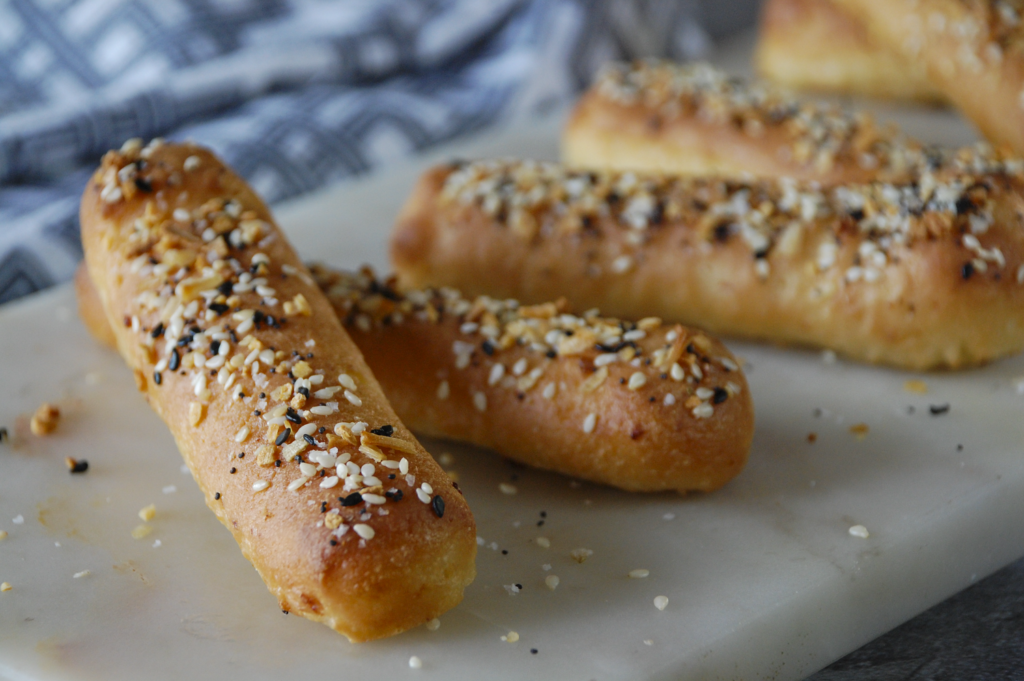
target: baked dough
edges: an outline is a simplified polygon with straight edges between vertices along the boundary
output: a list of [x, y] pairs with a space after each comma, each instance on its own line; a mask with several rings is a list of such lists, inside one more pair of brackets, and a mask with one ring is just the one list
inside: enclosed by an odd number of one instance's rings
[[874, 42], [900, 55], [906, 62], [922, 64], [934, 86], [955, 106], [994, 144], [1007, 145], [1019, 155], [1024, 154], [1024, 25], [1021, 14], [1024, 9], [1019, 2], [998, 2], [986, 0], [833, 0], [838, 6], [863, 23]]
[[391, 256], [401, 287], [446, 286], [533, 303], [565, 294], [576, 310], [595, 306], [619, 318], [653, 316], [706, 328], [711, 333], [833, 349], [855, 359], [913, 369], [968, 367], [1019, 351], [1024, 345], [1024, 205], [1021, 198], [1022, 163], [984, 150], [964, 149], [904, 184], [847, 185], [827, 190], [790, 181], [747, 181], [572, 170], [556, 164], [512, 161], [485, 161], [436, 167], [423, 175], [399, 217], [392, 236]]
[[476, 531], [463, 495], [397, 418], [360, 354], [257, 195], [209, 151], [195, 146], [130, 141], [105, 157], [84, 191], [81, 210], [82, 239], [89, 270], [118, 347], [151, 406], [167, 423], [210, 508], [230, 531], [285, 610], [328, 625], [356, 642], [392, 635], [432, 619], [457, 604], [475, 573]]
[[902, 136], [892, 127], [879, 127], [867, 112], [851, 114], [834, 105], [800, 101], [768, 83], [733, 78], [706, 63], [679, 64], [656, 60], [645, 60], [632, 63], [614, 63], [607, 66], [573, 109], [562, 136], [562, 160], [568, 165], [581, 168], [650, 171], [696, 175], [719, 175], [746, 177], [787, 177], [830, 185], [876, 180], [905, 181], [914, 165], [922, 161], [921, 145]]
[[[528, 307], [483, 297], [470, 301], [452, 290], [425, 289], [398, 293], [391, 282], [378, 280], [368, 268], [353, 274], [315, 265], [311, 270], [405, 424], [420, 434], [465, 441], [495, 450], [516, 461], [631, 491], [712, 491], [739, 473], [748, 457], [754, 426], [753, 408], [745, 378], [735, 359], [718, 341], [701, 332], [647, 318], [634, 323], [595, 315], [569, 315], [563, 302]], [[109, 324], [98, 312], [97, 298], [87, 277], [78, 276], [76, 285], [82, 316], [90, 330], [101, 340]]]
[[754, 60], [759, 74], [779, 85], [795, 89], [854, 96], [939, 103], [945, 101], [942, 95], [929, 81], [923, 65], [875, 44], [862, 23], [838, 7], [830, 0], [767, 0], [763, 6]]

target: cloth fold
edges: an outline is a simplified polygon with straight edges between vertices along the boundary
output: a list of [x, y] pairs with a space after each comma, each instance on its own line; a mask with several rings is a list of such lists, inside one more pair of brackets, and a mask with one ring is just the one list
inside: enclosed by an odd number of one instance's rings
[[491, 124], [567, 103], [605, 61], [653, 55], [683, 59], [701, 55], [709, 46], [692, 1], [664, 0], [291, 0], [15, 0], [0, 7], [0, 303], [70, 278], [81, 254], [77, 218], [78, 196], [100, 154], [132, 137], [190, 139], [214, 149], [273, 204]]

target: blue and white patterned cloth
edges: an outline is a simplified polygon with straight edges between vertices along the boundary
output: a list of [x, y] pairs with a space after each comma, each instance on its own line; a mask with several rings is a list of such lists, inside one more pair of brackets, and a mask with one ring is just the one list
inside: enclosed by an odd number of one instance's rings
[[586, 85], [595, 70], [606, 60], [649, 55], [689, 58], [704, 52], [709, 41], [697, 23], [694, 3], [684, 0], [210, 0], [9, 0], [0, 3], [0, 303], [70, 278], [81, 255], [77, 216], [79, 194], [102, 153], [131, 137], [191, 139], [212, 148], [243, 175], [270, 203], [291, 197], [503, 119], [561, 104]]

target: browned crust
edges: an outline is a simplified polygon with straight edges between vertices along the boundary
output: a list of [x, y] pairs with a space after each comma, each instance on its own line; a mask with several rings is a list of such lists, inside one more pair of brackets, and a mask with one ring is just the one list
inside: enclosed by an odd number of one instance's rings
[[610, 64], [574, 107], [562, 135], [562, 159], [568, 165], [582, 168], [646, 171], [702, 175], [785, 177], [834, 185], [878, 179], [895, 180], [905, 178], [909, 167], [916, 162], [921, 144], [903, 137], [896, 129], [879, 127], [867, 112], [850, 114], [833, 105], [800, 101], [766, 83], [734, 79], [706, 64], [678, 64], [650, 60], [624, 64]]
[[[464, 588], [474, 577], [475, 526], [463, 496], [397, 418], [358, 351], [256, 194], [209, 151], [190, 145], [153, 145], [142, 150], [133, 142], [120, 152], [110, 152], [82, 195], [82, 238], [88, 267], [119, 348], [151, 405], [169, 426], [211, 509], [231, 532], [285, 610], [325, 623], [356, 642], [391, 635], [430, 620], [459, 602]], [[393, 425], [396, 436], [411, 444], [412, 454], [384, 450], [387, 457], [407, 456], [416, 485], [427, 481], [446, 503], [441, 519], [400, 480], [391, 483], [406, 493], [403, 501], [383, 504], [389, 515], [361, 515], [363, 505], [339, 508], [346, 526], [369, 525], [376, 535], [364, 540], [354, 530], [338, 536], [322, 523], [331, 513], [321, 513], [321, 505], [338, 510], [342, 486], [324, 490], [314, 480], [293, 492], [286, 487], [302, 475], [295, 461], [261, 467], [256, 452], [273, 435], [256, 411], [259, 391], [268, 395], [265, 411], [274, 408], [273, 390], [292, 381], [284, 373], [306, 373], [290, 350], [313, 352], [305, 361], [325, 376], [323, 386], [336, 385], [342, 371], [355, 378], [362, 407], [340, 398], [339, 413], [324, 417], [309, 413], [301, 420], [331, 429], [338, 422], [366, 421], [370, 426]], [[310, 316], [292, 311], [277, 330], [267, 323], [237, 333], [241, 342], [248, 333], [266, 348], [282, 350], [277, 374], [262, 368], [270, 384], [257, 388], [246, 366], [228, 391], [210, 374], [207, 392], [194, 389], [190, 377], [168, 369], [157, 372], [158, 361], [170, 355], [173, 301], [151, 309], [142, 304], [147, 291], [161, 296], [164, 277], [146, 264], [170, 262], [170, 247], [180, 252], [196, 246], [200, 253], [185, 274], [191, 279], [204, 263], [223, 273], [230, 267], [205, 260], [207, 249], [217, 251], [217, 239], [197, 247], [205, 227], [241, 236], [237, 247], [219, 246], [244, 269], [265, 277], [280, 301], [292, 301], [300, 293], [308, 300]], [[225, 300], [229, 310], [208, 322], [203, 312], [187, 323], [205, 329], [217, 323], [241, 329], [233, 312], [258, 306], [261, 294], [237, 292]], [[350, 445], [335, 443], [359, 463], [370, 460]], [[142, 158], [146, 163], [119, 179], [117, 172]], [[245, 219], [263, 223], [246, 238], [242, 226]], [[176, 208], [193, 212], [188, 221], [171, 216]], [[234, 436], [246, 425], [252, 433], [239, 444]], [[258, 251], [268, 257], [262, 268], [252, 259]], [[281, 317], [280, 304], [260, 308]], [[254, 491], [254, 482], [269, 481], [266, 491]], [[153, 333], [160, 321], [166, 325], [163, 335]], [[305, 406], [326, 404], [326, 400], [312, 399]], [[190, 156], [197, 168], [182, 169]], [[239, 391], [248, 396], [244, 402], [233, 398]], [[207, 203], [230, 198], [237, 204]], [[241, 348], [232, 338], [231, 356]]]
[[873, 40], [910, 62], [923, 64], [932, 83], [953, 104], [993, 143], [1009, 145], [1018, 155], [1024, 153], [1024, 26], [1018, 9], [1009, 3], [997, 3], [974, 0], [832, 0], [864, 24]]
[[828, 0], [768, 0], [763, 7], [755, 55], [755, 64], [760, 75], [781, 85], [795, 89], [888, 99], [942, 103], [945, 99], [930, 82], [922, 65], [905, 59], [890, 50], [878, 47], [868, 34], [863, 24]]
[[[444, 193], [452, 167], [438, 167], [424, 174], [403, 211], [392, 236], [392, 260], [402, 286], [445, 285], [531, 303], [564, 294], [578, 310], [594, 306], [611, 315], [654, 316], [699, 326], [719, 334], [830, 348], [855, 359], [913, 369], [968, 367], [1019, 351], [1024, 345], [1024, 286], [1018, 283], [1024, 254], [1019, 174], [960, 178], [980, 194], [967, 193], [992, 209], [990, 228], [976, 237], [984, 249], [998, 249], [1005, 265], [980, 263], [966, 244], [969, 217], [945, 208], [908, 218], [903, 242], [889, 243], [885, 260], [875, 267], [862, 250], [882, 243], [829, 197], [822, 195], [828, 214], [808, 220], [778, 207], [781, 184], [637, 176], [639, 186], [668, 187], [651, 191], [666, 207], [659, 223], [639, 232], [623, 226], [621, 208], [630, 198], [622, 195], [611, 210], [607, 198], [596, 198], [591, 215], [583, 220], [578, 212], [585, 201], [553, 207], [543, 201], [532, 211], [532, 223], [542, 227], [527, 236], [515, 228], [512, 217], [503, 220], [474, 201], [450, 200]], [[775, 216], [761, 259], [733, 227], [733, 219], [714, 214], [743, 190], [749, 193], [752, 208], [764, 200]], [[595, 174], [604, 196], [626, 176]], [[835, 245], [828, 268], [818, 264], [828, 244]], [[625, 271], [615, 272], [614, 263], [625, 254], [631, 258]], [[890, 186], [860, 188], [878, 199]], [[514, 171], [515, 165], [493, 164], [493, 175]], [[565, 189], [558, 179], [546, 185], [553, 195]], [[865, 281], [869, 267], [875, 268], [874, 281]], [[522, 198], [512, 191], [509, 202]]]
[[[464, 332], [463, 325], [487, 317], [479, 301], [445, 298], [435, 291], [420, 292], [430, 303], [416, 305], [378, 280], [319, 267], [312, 271], [406, 425], [422, 434], [465, 441], [494, 449], [513, 460], [631, 491], [713, 491], [739, 473], [747, 459], [753, 434], [753, 407], [745, 377], [721, 342], [691, 329], [642, 320], [645, 337], [620, 349], [623, 359], [638, 350], [639, 367], [620, 360], [610, 364], [606, 380], [590, 393], [582, 388], [599, 371], [594, 361], [602, 352], [593, 342], [583, 350], [547, 357], [558, 349], [539, 341], [536, 348], [522, 336], [511, 339], [517, 321], [508, 322], [509, 313], [501, 313], [501, 335], [491, 344], [477, 331]], [[77, 289], [83, 322], [99, 340], [109, 327], [87, 277]], [[697, 389], [726, 391], [699, 401], [713, 406], [713, 416], [698, 419], [693, 413]], [[588, 318], [584, 329], [635, 325], [607, 319]], [[457, 340], [471, 348], [462, 367], [453, 348]], [[630, 389], [629, 379], [638, 372], [647, 378], [642, 388]], [[486, 408], [480, 411], [472, 400], [477, 393], [484, 395]], [[583, 432], [589, 414], [597, 416], [592, 433]], [[543, 307], [546, 315], [566, 312], [552, 303]], [[491, 382], [495, 365], [502, 364], [501, 379]]]

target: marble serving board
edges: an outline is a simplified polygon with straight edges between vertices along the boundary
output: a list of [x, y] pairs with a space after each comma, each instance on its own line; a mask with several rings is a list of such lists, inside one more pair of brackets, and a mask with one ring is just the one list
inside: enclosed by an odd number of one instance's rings
[[[1012, 358], [969, 373], [913, 374], [853, 364], [816, 352], [729, 343], [745, 361], [757, 411], [757, 430], [748, 468], [723, 490], [709, 495], [629, 494], [514, 465], [487, 451], [440, 441], [424, 442], [455, 471], [478, 520], [478, 577], [435, 631], [423, 627], [383, 641], [354, 645], [322, 626], [283, 613], [226, 531], [206, 508], [166, 429], [140, 398], [120, 358], [93, 343], [76, 316], [72, 291], [67, 286], [0, 308], [0, 422], [14, 436], [0, 451], [0, 576], [12, 589], [0, 593], [0, 678], [19, 680], [291, 678], [540, 679], [799, 679], [1024, 554], [1024, 460], [1021, 432], [1023, 358]], [[418, 173], [430, 160], [505, 155], [555, 158], [559, 116], [519, 123], [280, 207], [280, 221], [303, 256], [353, 268], [365, 262], [386, 270], [386, 239], [394, 216]], [[968, 141], [974, 134], [950, 113], [926, 111], [894, 112], [916, 134], [949, 143]], [[57, 401], [65, 414], [56, 433], [43, 439], [28, 435], [27, 416], [44, 400]], [[148, 536], [133, 539], [139, 510], [152, 503], [157, 508]], [[66, 455], [90, 461], [88, 473], [70, 476], [63, 461]], [[582, 565], [569, 556], [579, 547], [594, 551]], [[907, 391], [909, 380], [923, 381], [927, 393]], [[554, 592], [544, 585], [551, 574], [561, 581]], [[867, 528], [867, 538], [849, 533], [856, 524]], [[635, 569], [650, 570], [643, 580], [627, 576]], [[657, 595], [669, 598], [664, 611], [654, 606]]]

